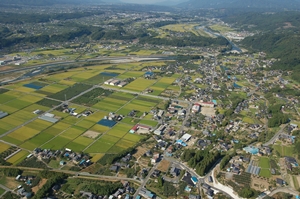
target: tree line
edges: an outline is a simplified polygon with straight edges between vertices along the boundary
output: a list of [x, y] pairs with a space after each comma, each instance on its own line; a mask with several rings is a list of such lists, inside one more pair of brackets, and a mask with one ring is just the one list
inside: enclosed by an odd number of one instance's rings
[[204, 176], [211, 168], [216, 162], [216, 161], [222, 157], [220, 153], [218, 152], [213, 152], [209, 150], [211, 149], [200, 150], [192, 149], [188, 149], [187, 151], [186, 149], [181, 157], [181, 158], [183, 161], [188, 162], [189, 167], [194, 168], [196, 171], [200, 176]]

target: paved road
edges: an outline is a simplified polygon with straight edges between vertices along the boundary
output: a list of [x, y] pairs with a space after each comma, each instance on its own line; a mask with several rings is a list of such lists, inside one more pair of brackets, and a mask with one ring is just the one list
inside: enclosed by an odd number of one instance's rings
[[291, 194], [295, 196], [299, 195], [299, 192], [292, 189], [293, 188], [285, 187], [279, 187], [281, 188], [277, 188], [268, 194], [270, 196], [272, 196], [276, 194], [281, 192], [286, 193], [287, 193]]
[[11, 190], [10, 189], [6, 187], [1, 184], [0, 183], [0, 188], [4, 189], [6, 191], [4, 193], [0, 195], [0, 199], [1, 198], [8, 192], [13, 191]]
[[282, 134], [285, 128], [288, 124], [285, 124], [271, 139], [267, 142], [262, 145], [267, 146], [271, 144], [275, 144], [274, 143], [278, 138], [280, 134]]
[[142, 188], [144, 188], [146, 184], [150, 178], [153, 173], [156, 169], [158, 165], [158, 162], [156, 165], [152, 167], [152, 168], [148, 173], [147, 177], [144, 179], [142, 183], [136, 191], [133, 197], [133, 199], [135, 199], [140, 192]]

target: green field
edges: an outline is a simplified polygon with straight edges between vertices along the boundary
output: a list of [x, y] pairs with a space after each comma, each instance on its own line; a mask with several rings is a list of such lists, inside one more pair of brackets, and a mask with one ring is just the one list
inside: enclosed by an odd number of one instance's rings
[[106, 153], [109, 149], [115, 145], [115, 144], [120, 138], [115, 137], [113, 136], [107, 135], [103, 135], [103, 136], [87, 149], [85, 152], [92, 153]]
[[270, 161], [268, 157], [260, 157], [259, 163], [258, 166], [261, 167], [261, 171], [260, 171], [259, 175], [263, 177], [268, 177], [268, 179], [271, 175], [270, 168]]
[[29, 152], [25, 151], [23, 151], [23, 150], [19, 152], [7, 160], [7, 162], [12, 163], [14, 165], [16, 165], [25, 159], [28, 154], [29, 156]]
[[77, 138], [67, 145], [68, 146], [65, 146], [73, 151], [80, 152], [84, 150], [87, 146], [93, 142], [93, 139], [88, 138], [80, 136], [80, 137]]
[[54, 135], [48, 134], [50, 133], [43, 132], [35, 136], [21, 145], [20, 146], [20, 147], [30, 150], [32, 150], [40, 146], [53, 138], [54, 138]]
[[23, 142], [32, 137], [40, 132], [40, 131], [24, 126], [20, 128], [9, 134], [2, 139], [5, 140], [11, 140], [8, 142], [10, 142], [17, 145]]
[[1, 153], [5, 151], [10, 148], [10, 145], [6, 144], [2, 142], [0, 142], [0, 153]]
[[274, 146], [273, 144], [273, 148], [277, 151], [278, 151], [281, 156], [289, 156], [293, 157], [294, 153], [293, 150], [294, 152], [294, 146], [284, 146], [275, 144]]
[[125, 86], [124, 88], [128, 90], [137, 91], [142, 91], [149, 87], [155, 83], [155, 80], [148, 80], [143, 78], [139, 78]]

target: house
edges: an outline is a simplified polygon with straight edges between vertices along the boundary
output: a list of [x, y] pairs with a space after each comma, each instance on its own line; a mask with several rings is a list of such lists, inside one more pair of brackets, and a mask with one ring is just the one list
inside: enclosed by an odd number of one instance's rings
[[287, 157], [289, 156], [285, 157], [286, 166], [287, 165], [289, 164], [293, 166], [291, 167], [298, 167], [298, 164], [295, 158], [291, 157]]
[[200, 106], [198, 105], [193, 105], [192, 110], [193, 113], [198, 113], [200, 110]]
[[191, 136], [190, 134], [185, 134], [181, 137], [181, 141], [182, 140], [186, 142], [188, 142], [190, 140]]
[[198, 102], [200, 103], [196, 103], [203, 107], [208, 107], [212, 108], [216, 105], [212, 102]]
[[8, 116], [8, 113], [1, 111], [0, 112], [0, 119], [4, 118], [4, 117]]
[[128, 84], [127, 83], [127, 82], [122, 82], [118, 84], [118, 87], [123, 87]]
[[189, 195], [189, 199], [200, 199], [202, 198], [198, 195]]
[[109, 84], [113, 86], [115, 86], [119, 84], [120, 84], [120, 80], [114, 80], [109, 83]]
[[286, 184], [287, 183], [283, 180], [279, 178], [276, 178], [276, 184], [280, 186], [282, 186]]
[[215, 192], [211, 189], [208, 189], [206, 193], [209, 197], [213, 197], [214, 193]]
[[208, 184], [204, 183], [203, 183], [202, 187], [207, 190], [211, 188]]
[[154, 72], [148, 71], [144, 74], [145, 79], [146, 78], [153, 78], [154, 76]]
[[119, 166], [114, 165], [112, 166], [111, 166], [109, 170], [110, 170], [117, 173], [119, 169]]
[[178, 111], [178, 116], [185, 116], [186, 112], [187, 111], [183, 109]]
[[60, 187], [60, 185], [57, 185], [57, 184], [53, 186], [52, 189], [55, 193], [56, 192], [59, 191]]
[[155, 198], [155, 194], [154, 194], [150, 191], [146, 190], [148, 189], [142, 188], [139, 194], [147, 199], [150, 199]]
[[158, 153], [154, 153], [152, 159], [151, 158], [151, 163], [154, 164], [158, 162], [159, 162], [160, 158], [160, 154]]
[[174, 176], [175, 177], [176, 177], [180, 174], [181, 170], [175, 167], [172, 167], [170, 171], [170, 174]]

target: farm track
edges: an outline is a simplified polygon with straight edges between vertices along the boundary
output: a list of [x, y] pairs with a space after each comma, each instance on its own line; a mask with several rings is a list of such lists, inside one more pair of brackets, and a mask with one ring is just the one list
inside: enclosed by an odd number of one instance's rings
[[[64, 173], [67, 174], [72, 175], [77, 178], [80, 178], [81, 176], [89, 179], [94, 179], [96, 178], [98, 180], [102, 179], [115, 180], [122, 180], [133, 181], [140, 184], [142, 182], [140, 181], [135, 179], [129, 178], [118, 177], [114, 176], [110, 176], [100, 175], [92, 174], [84, 172], [79, 172], [66, 170], [52, 169], [50, 170], [56, 172], [60, 173]], [[0, 166], [0, 169], [5, 168], [13, 168], [23, 170], [38, 171], [42, 171], [46, 169], [37, 168], [25, 167], [5, 166]]]

